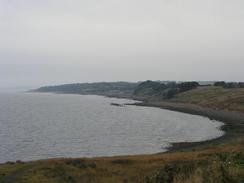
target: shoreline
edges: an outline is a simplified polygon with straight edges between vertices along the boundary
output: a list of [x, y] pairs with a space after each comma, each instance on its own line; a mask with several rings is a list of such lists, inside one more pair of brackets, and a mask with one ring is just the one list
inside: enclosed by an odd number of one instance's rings
[[156, 153], [159, 154], [175, 152], [190, 151], [197, 149], [205, 148], [211, 146], [218, 145], [222, 143], [226, 143], [231, 141], [237, 138], [242, 138], [244, 135], [244, 113], [236, 111], [232, 111], [220, 110], [207, 107], [203, 107], [195, 104], [178, 102], [174, 101], [159, 101], [155, 98], [140, 97], [132, 95], [128, 96], [129, 95], [104, 95], [105, 97], [114, 98], [120, 98], [125, 99], [123, 98], [139, 101], [131, 104], [124, 104], [127, 105], [131, 105], [149, 107], [155, 107], [167, 110], [179, 112], [206, 117], [212, 120], [216, 120], [225, 124], [220, 128], [224, 133], [222, 136], [208, 140], [201, 141], [197, 142], [186, 142], [170, 143], [171, 146], [168, 148], [166, 152]]
[[[225, 132], [222, 136], [212, 139], [203, 141], [195, 142], [188, 142], [170, 143], [171, 147], [170, 145], [166, 152], [160, 152], [163, 153], [189, 151], [193, 150], [196, 148], [203, 148], [210, 145], [216, 145], [230, 141], [236, 138], [243, 137], [244, 135], [244, 113], [239, 112], [235, 111], [229, 111], [219, 110], [207, 107], [203, 107], [195, 104], [187, 103], [180, 103], [173, 101], [158, 101], [157, 98], [152, 98], [140, 97], [132, 95], [127, 95], [115, 94], [111, 95], [101, 94], [89, 94], [67, 93], [60, 93], [48, 92], [46, 93], [63, 94], [67, 94], [90, 95], [94, 95], [106, 97], [110, 98], [125, 99], [133, 100], [138, 102], [123, 104], [126, 105], [132, 105], [150, 107], [155, 107], [163, 109], [168, 110], [179, 112], [206, 117], [212, 120], [217, 120], [225, 124], [219, 129]], [[42, 93], [44, 92], [39, 92]], [[155, 153], [158, 154], [160, 153]]]
[[[106, 97], [110, 98], [125, 99], [134, 100], [139, 102], [123, 104], [126, 105], [131, 105], [149, 107], [155, 107], [163, 109], [168, 110], [179, 112], [206, 117], [212, 120], [217, 120], [225, 124], [220, 128], [224, 133], [222, 136], [208, 140], [201, 141], [197, 142], [186, 142], [170, 143], [171, 146], [165, 152], [153, 153], [156, 154], [160, 154], [174, 152], [191, 151], [199, 148], [203, 148], [209, 146], [218, 145], [222, 143], [228, 142], [236, 138], [243, 137], [244, 133], [244, 113], [233, 111], [228, 111], [220, 110], [204, 107], [197, 105], [189, 103], [180, 103], [169, 101], [156, 101], [155, 99], [151, 99], [139, 97], [132, 95], [121, 95], [89, 94], [85, 94], [85, 95], [94, 95]], [[77, 93], [53, 93], [55, 94], [75, 94]], [[48, 93], [52, 93], [54, 92], [46, 92]], [[137, 156], [136, 154], [131, 156]], [[79, 95], [84, 95], [84, 94], [78, 94]], [[42, 93], [44, 92], [39, 92]]]
[[224, 124], [220, 129], [225, 132], [222, 136], [212, 139], [204, 141], [194, 142], [187, 142], [171, 143], [171, 147], [168, 148], [168, 151], [162, 153], [178, 152], [185, 151], [189, 151], [210, 146], [216, 145], [234, 140], [235, 138], [239, 138], [243, 136], [244, 132], [244, 114], [239, 112], [231, 111], [216, 110], [211, 108], [202, 107], [197, 105], [187, 103], [165, 102], [155, 102], [143, 101], [143, 99], [141, 103], [127, 104], [128, 105], [132, 105], [150, 107], [157, 107], [163, 109], [179, 112], [188, 113], [186, 114], [198, 115], [209, 118], [211, 120], [215, 120], [224, 123]]

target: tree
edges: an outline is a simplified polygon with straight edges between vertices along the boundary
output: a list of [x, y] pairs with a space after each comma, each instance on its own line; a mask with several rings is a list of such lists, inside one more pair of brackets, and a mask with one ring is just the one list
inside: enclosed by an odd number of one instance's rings
[[225, 87], [226, 83], [223, 81], [218, 81], [214, 83], [214, 86], [220, 86]]

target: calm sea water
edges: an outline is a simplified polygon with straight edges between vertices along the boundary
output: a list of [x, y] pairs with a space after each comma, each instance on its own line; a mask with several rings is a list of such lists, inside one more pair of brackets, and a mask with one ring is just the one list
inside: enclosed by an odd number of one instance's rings
[[79, 157], [106, 156], [135, 154], [154, 153], [166, 151], [171, 142], [189, 142], [200, 141], [215, 138], [224, 134], [218, 129], [222, 124], [221, 122], [213, 121], [203, 117], [176, 112], [150, 107], [126, 106], [121, 107], [110, 105], [110, 103], [132, 103], [135, 101], [124, 99], [107, 98], [100, 96], [86, 96], [80, 95], [58, 94], [26, 93], [0, 93], [0, 162], [20, 160], [32, 160], [59, 157]]

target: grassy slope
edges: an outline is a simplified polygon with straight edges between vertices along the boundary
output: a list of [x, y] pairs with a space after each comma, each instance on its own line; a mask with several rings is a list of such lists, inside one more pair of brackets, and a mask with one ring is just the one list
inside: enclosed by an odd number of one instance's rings
[[228, 89], [220, 87], [199, 87], [196, 89], [192, 90], [178, 94], [172, 101], [191, 103], [196, 104], [201, 106], [224, 110], [237, 111], [244, 112], [244, 88]]
[[[178, 152], [152, 155], [130, 156], [101, 158], [85, 159], [62, 159], [38, 161], [26, 163], [22, 163], [6, 164], [0, 165], [0, 183], [82, 183], [137, 183], [165, 183], [185, 183], [190, 182], [201, 183], [219, 183], [244, 182], [244, 145], [243, 130], [240, 131], [237, 136], [213, 145], [207, 143], [204, 148], [196, 147], [193, 151]], [[179, 94], [175, 98], [170, 101], [175, 102], [183, 102], [196, 104], [202, 106], [216, 109], [233, 110], [244, 112], [243, 100], [244, 96], [244, 89], [225, 89], [218, 87], [199, 87], [199, 88]], [[238, 129], [243, 127], [242, 119], [238, 124]], [[181, 109], [181, 105], [177, 108]]]
[[244, 153], [243, 155], [244, 141], [238, 141], [202, 150], [198, 150], [191, 152], [184, 152], [170, 153], [151, 155], [129, 156], [86, 159], [57, 159], [23, 163], [8, 164], [0, 165], [0, 183], [6, 183], [75, 183], [135, 183], [146, 182], [150, 183], [165, 182], [194, 182], [198, 183], [203, 182], [213, 183], [224, 182], [240, 182], [244, 181]]

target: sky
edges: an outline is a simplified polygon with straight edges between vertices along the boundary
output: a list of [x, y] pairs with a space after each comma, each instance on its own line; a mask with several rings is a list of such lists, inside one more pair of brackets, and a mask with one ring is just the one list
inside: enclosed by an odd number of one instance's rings
[[211, 80], [244, 81], [244, 0], [133, 0], [20, 0], [0, 0], [0, 88], [34, 87], [67, 83], [110, 81], [179, 80], [189, 81], [194, 80], [202, 81]]

